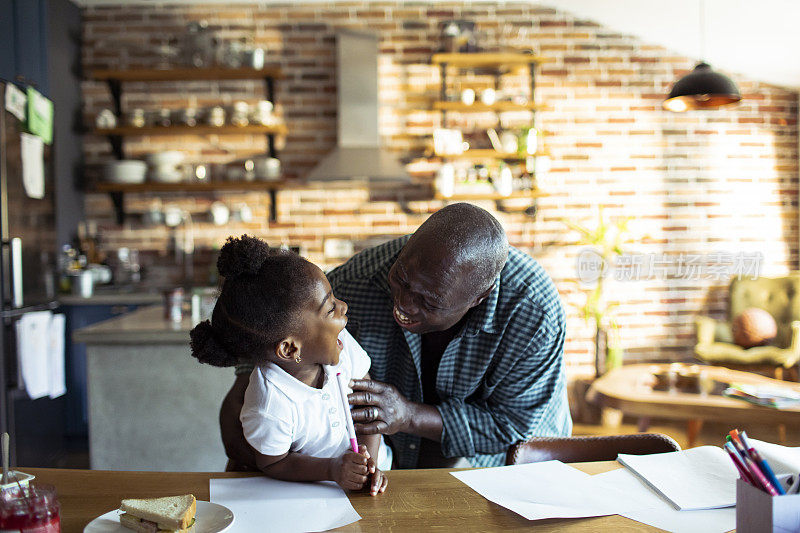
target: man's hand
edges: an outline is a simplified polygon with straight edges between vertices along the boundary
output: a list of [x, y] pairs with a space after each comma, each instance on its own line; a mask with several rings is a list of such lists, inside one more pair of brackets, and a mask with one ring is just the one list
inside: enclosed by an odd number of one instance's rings
[[399, 432], [408, 432], [409, 425], [414, 411], [414, 404], [406, 399], [394, 386], [374, 380], [351, 380], [351, 388], [355, 391], [348, 396], [350, 404], [358, 407], [352, 410], [352, 415], [357, 433], [364, 434], [393, 434]]

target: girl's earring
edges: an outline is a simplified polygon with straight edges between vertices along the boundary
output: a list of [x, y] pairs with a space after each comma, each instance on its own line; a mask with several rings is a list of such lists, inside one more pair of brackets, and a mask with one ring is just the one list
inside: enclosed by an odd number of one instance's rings
[[299, 364], [301, 361], [301, 357], [298, 355], [296, 355], [294, 359], [297, 364]]

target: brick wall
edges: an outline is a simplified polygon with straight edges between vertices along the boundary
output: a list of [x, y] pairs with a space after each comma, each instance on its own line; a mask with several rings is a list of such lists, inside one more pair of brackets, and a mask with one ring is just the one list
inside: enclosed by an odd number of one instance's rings
[[[420, 154], [431, 140], [422, 135], [438, 124], [438, 115], [427, 110], [438, 93], [439, 73], [428, 61], [438, 47], [439, 23], [451, 19], [474, 20], [487, 46], [531, 49], [553, 60], [540, 67], [535, 99], [550, 106], [536, 117], [552, 159], [552, 171], [540, 177], [540, 187], [550, 194], [540, 200], [537, 218], [498, 210], [494, 202], [478, 202], [500, 218], [513, 244], [529, 252], [549, 271], [564, 296], [569, 313], [567, 359], [572, 375], [591, 371], [593, 333], [574, 309], [581, 299], [575, 283], [578, 234], [566, 227], [564, 219], [592, 226], [599, 205], [607, 217], [629, 216], [638, 239], [627, 250], [657, 258], [661, 268], [637, 281], [610, 280], [608, 298], [621, 302], [617, 314], [627, 361], [689, 359], [693, 342], [692, 316], [700, 312], [722, 315], [728, 274], [688, 276], [680, 261], [695, 257], [713, 264], [731, 261], [729, 254], [763, 254], [762, 273], [781, 274], [798, 265], [798, 94], [730, 72], [745, 97], [735, 109], [671, 115], [660, 108], [672, 82], [691, 69], [696, 61], [566, 13], [527, 3], [485, 2], [465, 7], [456, 2], [361, 2], [272, 5], [101, 7], [84, 9], [84, 68], [154, 65], [156, 58], [146, 49], [180, 33], [189, 21], [204, 19], [224, 38], [251, 36], [269, 51], [268, 63], [283, 68], [287, 78], [278, 83], [277, 99], [289, 130], [281, 158], [288, 173], [302, 177], [335, 143], [336, 121], [333, 34], [337, 28], [368, 29], [380, 33], [381, 132], [384, 143], [405, 158]], [[222, 193], [195, 197], [160, 195], [162, 204], [176, 203], [193, 213], [196, 246], [217, 247], [228, 234], [255, 233], [275, 243], [300, 244], [310, 260], [329, 267], [341, 261], [323, 254], [326, 238], [353, 238], [359, 248], [411, 231], [442, 203], [423, 199], [402, 204], [359, 187], [335, 191], [291, 190], [278, 193], [278, 223], [268, 223], [269, 197], [265, 193]], [[258, 82], [126, 84], [125, 107], [182, 107], [191, 95], [203, 106], [226, 98], [258, 101], [262, 88]], [[86, 211], [99, 225], [104, 249], [128, 246], [163, 252], [175, 236], [170, 230], [145, 226], [136, 218], [156, 197], [145, 194], [126, 197], [132, 217], [121, 227], [114, 225], [109, 197], [88, 193]], [[127, 141], [126, 148], [133, 156], [163, 149], [185, 148], [195, 161], [223, 161], [265, 151], [263, 137], [187, 138], [144, 138]], [[234, 206], [246, 202], [255, 213], [254, 222], [213, 226], [205, 213], [214, 199]], [[105, 85], [87, 80], [83, 85], [85, 118], [90, 124], [97, 111], [111, 105]], [[84, 149], [89, 163], [109, 159], [111, 147], [101, 138], [85, 136]]]

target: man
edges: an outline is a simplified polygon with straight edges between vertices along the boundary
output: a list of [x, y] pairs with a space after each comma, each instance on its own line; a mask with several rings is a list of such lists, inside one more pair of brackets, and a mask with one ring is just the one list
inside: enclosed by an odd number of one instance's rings
[[[449, 205], [428, 218], [412, 236], [400, 238], [362, 252], [328, 274], [335, 295], [349, 305], [347, 328], [372, 358], [371, 380], [355, 380], [350, 398], [357, 433], [387, 435], [398, 468], [501, 465], [509, 445], [536, 435], [567, 436], [571, 432], [563, 360], [565, 317], [556, 289], [544, 270], [531, 257], [509, 246], [501, 224], [485, 210], [463, 203]], [[223, 403], [220, 419], [225, 450], [234, 463], [252, 464], [252, 453], [244, 440], [238, 420], [249, 369], [242, 369]]]

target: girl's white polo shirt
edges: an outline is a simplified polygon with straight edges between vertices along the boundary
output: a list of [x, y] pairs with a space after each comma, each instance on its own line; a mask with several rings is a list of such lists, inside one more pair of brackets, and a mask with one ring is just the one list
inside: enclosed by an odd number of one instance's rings
[[[351, 378], [360, 379], [366, 375], [371, 363], [367, 354], [345, 328], [338, 336], [343, 345], [338, 364], [334, 366], [324, 366], [324, 382], [321, 389], [310, 387], [290, 375], [275, 364], [257, 365], [251, 373], [240, 417], [246, 439], [253, 448], [264, 455], [276, 456], [290, 451], [316, 457], [330, 458], [342, 456], [350, 447], [336, 373], [343, 372], [347, 383]], [[353, 392], [348, 388], [346, 394]]]

